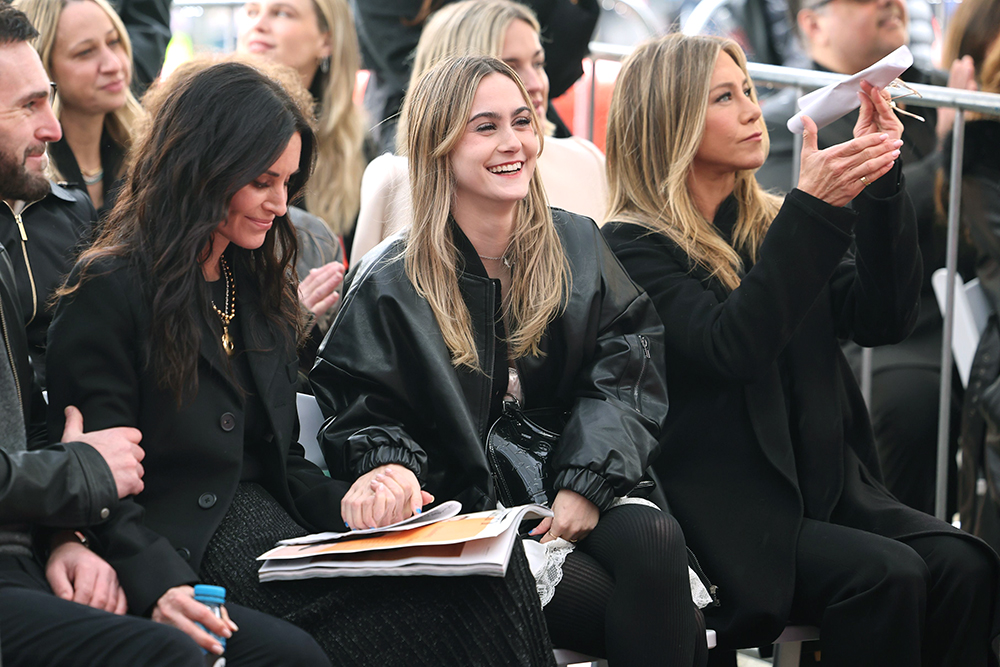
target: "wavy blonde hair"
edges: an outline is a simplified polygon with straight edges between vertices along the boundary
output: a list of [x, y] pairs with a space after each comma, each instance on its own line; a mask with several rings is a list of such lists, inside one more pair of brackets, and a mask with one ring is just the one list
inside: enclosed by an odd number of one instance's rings
[[[25, 13], [40, 35], [31, 42], [39, 54], [47, 74], [52, 78], [52, 55], [56, 39], [59, 21], [63, 10], [69, 2], [93, 2], [105, 12], [117, 32], [128, 60], [129, 78], [127, 84], [131, 84], [131, 78], [134, 69], [132, 45], [125, 26], [112, 6], [105, 0], [13, 0], [12, 5]], [[127, 87], [125, 104], [120, 108], [105, 115], [104, 128], [115, 142], [127, 151], [132, 145], [137, 125], [146, 114], [129, 87]], [[58, 172], [54, 162], [50, 160], [49, 167], [53, 180], [63, 180], [64, 176]], [[61, 105], [58, 93], [53, 106], [54, 113], [60, 119]], [[123, 173], [126, 165], [124, 160], [121, 168]]]
[[363, 110], [352, 101], [357, 73], [360, 68], [360, 54], [353, 16], [346, 0], [312, 0], [319, 22], [320, 31], [329, 34], [331, 49], [328, 73], [318, 68], [309, 89], [317, 101], [317, 162], [306, 196], [306, 206], [310, 212], [322, 218], [334, 233], [342, 235], [350, 232], [355, 222], [360, 206], [360, 187], [366, 161], [363, 147], [366, 133], [366, 122]]
[[[414, 61], [408, 88], [412, 88], [423, 74], [432, 67], [446, 58], [473, 55], [482, 55], [501, 58], [504, 44], [509, 27], [518, 19], [527, 23], [538, 33], [542, 32], [540, 24], [531, 9], [521, 4], [507, 0], [466, 0], [449, 4], [433, 13], [423, 29], [414, 54]], [[397, 134], [399, 146], [406, 143], [405, 125], [401, 121]], [[546, 135], [552, 134], [546, 120], [541, 119]]]
[[[527, 93], [512, 69], [497, 58], [479, 56], [448, 59], [426, 72], [410, 90], [403, 105], [401, 125], [406, 127], [405, 153], [408, 157], [413, 217], [403, 253], [407, 275], [419, 294], [429, 302], [455, 365], [483, 372], [486, 360], [479, 360], [469, 311], [458, 288], [459, 258], [449, 227], [451, 205], [456, 195], [451, 152], [464, 137], [474, 98], [483, 78], [497, 73], [514, 80], [528, 108], [532, 107]], [[541, 354], [539, 343], [549, 324], [562, 309], [571, 281], [568, 263], [552, 219], [537, 169], [531, 177], [528, 195], [517, 205], [515, 225], [508, 255], [513, 259], [510, 294], [502, 310], [508, 325], [508, 345], [513, 358]], [[532, 110], [532, 126], [542, 142], [538, 119]]]
[[[612, 98], [607, 136], [607, 171], [610, 190], [609, 220], [632, 222], [667, 236], [700, 266], [731, 290], [738, 287], [743, 266], [738, 250], [746, 250], [754, 261], [767, 229], [781, 205], [782, 198], [766, 193], [757, 182], [753, 170], [737, 171], [734, 192], [740, 206], [731, 246], [698, 210], [688, 187], [688, 177], [703, 137], [712, 75], [721, 52], [730, 55], [748, 77], [745, 55], [735, 41], [715, 37], [672, 34], [642, 43], [624, 62]], [[763, 116], [758, 120], [766, 154], [769, 143]], [[756, 91], [751, 81], [751, 98], [756, 102]]]

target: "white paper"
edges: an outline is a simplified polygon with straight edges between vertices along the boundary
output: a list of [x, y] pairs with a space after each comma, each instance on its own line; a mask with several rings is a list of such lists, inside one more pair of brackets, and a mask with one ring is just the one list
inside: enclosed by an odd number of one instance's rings
[[798, 106], [801, 110], [788, 120], [787, 127], [794, 135], [803, 133], [802, 116], [807, 115], [815, 122], [818, 128], [822, 128], [860, 106], [857, 93], [861, 91], [860, 82], [866, 80], [875, 87], [884, 88], [913, 64], [913, 57], [906, 45], [900, 47], [870, 67], [841, 82], [824, 87], [798, 98]]
[[278, 545], [303, 545], [334, 541], [341, 539], [410, 529], [450, 518], [457, 515], [461, 510], [461, 503], [454, 500], [448, 500], [433, 508], [420, 514], [416, 514], [399, 522], [382, 527], [341, 532], [328, 532], [311, 534], [296, 538], [291, 538], [279, 541]]

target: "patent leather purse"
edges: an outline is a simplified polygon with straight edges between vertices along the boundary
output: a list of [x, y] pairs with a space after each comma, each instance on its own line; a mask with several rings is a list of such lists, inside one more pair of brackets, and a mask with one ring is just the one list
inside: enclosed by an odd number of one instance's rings
[[535, 503], [548, 506], [553, 496], [549, 457], [558, 443], [559, 433], [543, 426], [527, 416], [516, 400], [508, 398], [503, 402], [503, 412], [490, 428], [486, 440], [486, 453], [498, 501], [506, 507]]

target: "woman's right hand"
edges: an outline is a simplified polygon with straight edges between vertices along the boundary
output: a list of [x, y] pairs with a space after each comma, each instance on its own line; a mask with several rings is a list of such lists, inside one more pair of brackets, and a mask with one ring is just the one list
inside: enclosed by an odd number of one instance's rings
[[[223, 655], [223, 647], [210, 633], [227, 638], [231, 637], [233, 632], [238, 631], [236, 624], [231, 620], [223, 607], [221, 619], [216, 617], [208, 606], [194, 599], [194, 589], [190, 586], [179, 586], [167, 590], [158, 601], [152, 613], [153, 621], [176, 627], [191, 637], [201, 647], [217, 655]], [[204, 629], [196, 624], [201, 623]]]
[[901, 140], [892, 140], [888, 134], [868, 134], [822, 150], [818, 148], [817, 138], [818, 128], [811, 118], [804, 116], [802, 120], [804, 127], [799, 180], [797, 188], [834, 206], [843, 207], [857, 196], [865, 187], [891, 170], [900, 152]]
[[357, 479], [342, 500], [342, 516], [347, 527], [351, 529], [364, 529], [385, 526], [405, 519], [422, 510], [423, 505], [433, 502], [434, 498], [431, 494], [421, 490], [419, 482], [413, 472], [404, 466], [390, 464], [376, 468]]

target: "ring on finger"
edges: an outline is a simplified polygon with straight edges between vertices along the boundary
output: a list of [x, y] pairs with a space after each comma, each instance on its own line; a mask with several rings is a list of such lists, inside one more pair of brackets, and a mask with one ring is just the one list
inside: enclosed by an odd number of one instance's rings
[[865, 187], [869, 186], [871, 183], [867, 178], [867, 177], [863, 175], [859, 178]]

